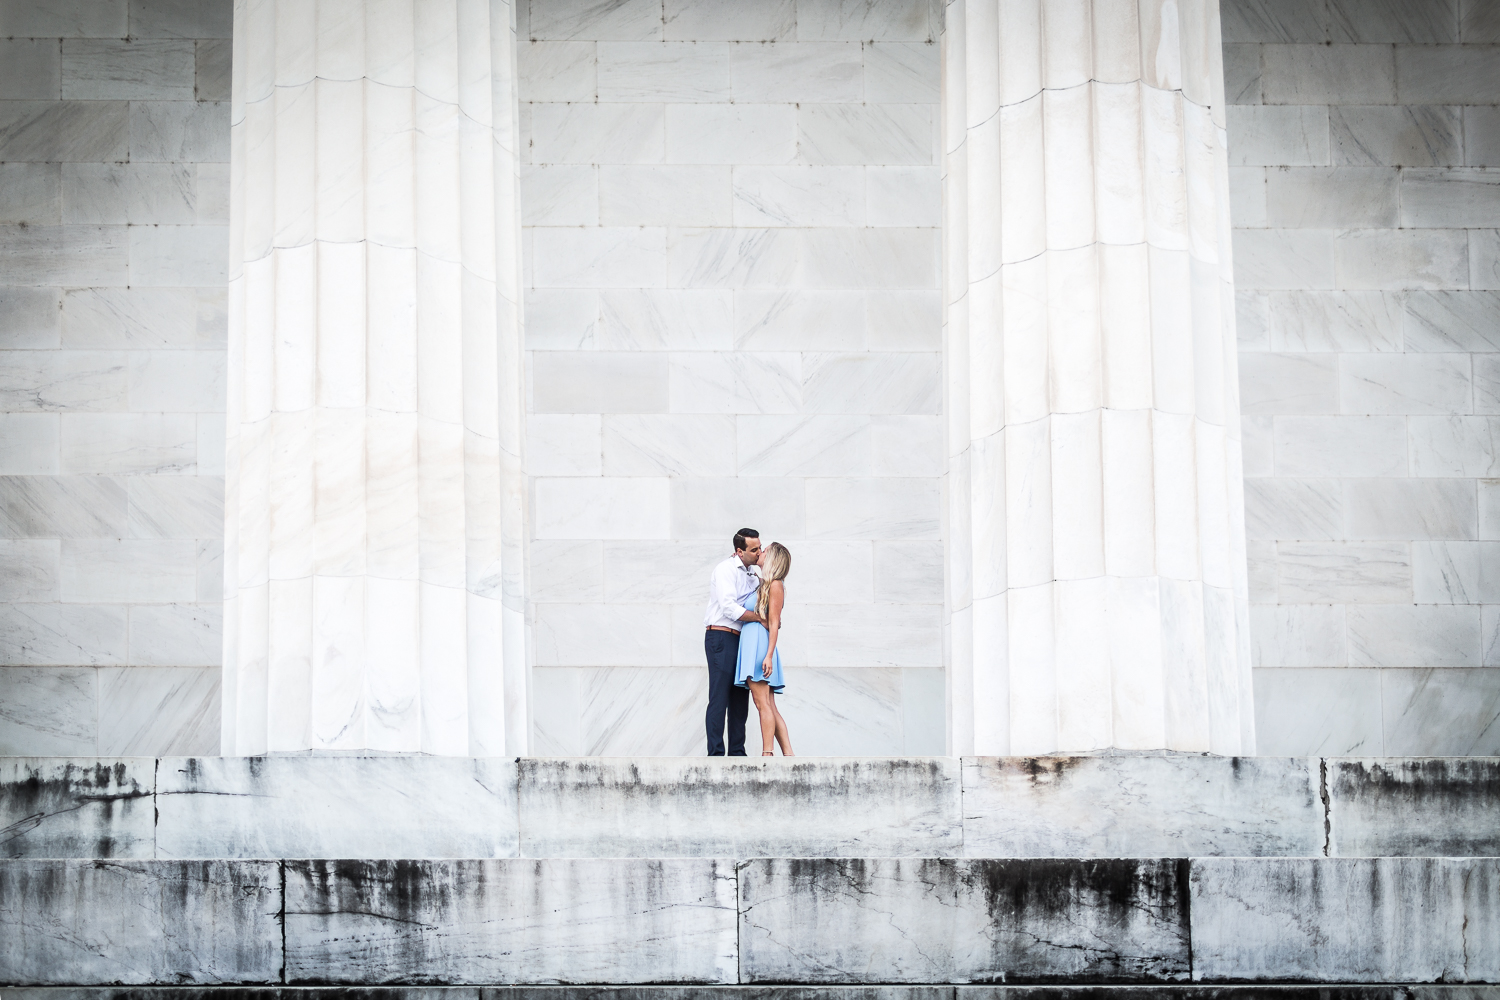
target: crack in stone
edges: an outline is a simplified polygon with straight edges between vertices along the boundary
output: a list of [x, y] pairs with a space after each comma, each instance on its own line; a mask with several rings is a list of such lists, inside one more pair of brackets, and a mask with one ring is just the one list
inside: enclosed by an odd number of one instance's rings
[[1327, 758], [1319, 758], [1320, 784], [1320, 796], [1323, 807], [1324, 840], [1323, 847], [1323, 857], [1329, 857], [1331, 846], [1331, 803], [1327, 779]]

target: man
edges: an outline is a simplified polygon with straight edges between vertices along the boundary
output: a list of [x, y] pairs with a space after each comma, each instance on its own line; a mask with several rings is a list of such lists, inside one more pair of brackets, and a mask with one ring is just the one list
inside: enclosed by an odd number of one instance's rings
[[708, 605], [705, 620], [705, 647], [709, 676], [709, 696], [706, 716], [707, 752], [710, 757], [726, 755], [724, 732], [727, 713], [729, 756], [745, 756], [745, 737], [749, 690], [735, 686], [740, 630], [743, 622], [763, 621], [760, 615], [742, 606], [759, 585], [759, 578], [754, 569], [762, 550], [757, 530], [744, 527], [733, 536], [735, 554], [715, 566], [711, 574]]

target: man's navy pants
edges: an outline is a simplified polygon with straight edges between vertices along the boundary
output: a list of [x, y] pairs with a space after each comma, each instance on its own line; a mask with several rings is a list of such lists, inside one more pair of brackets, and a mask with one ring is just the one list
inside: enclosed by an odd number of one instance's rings
[[724, 732], [727, 714], [729, 756], [745, 756], [745, 740], [749, 698], [749, 690], [735, 686], [739, 643], [739, 633], [705, 629], [705, 647], [709, 676], [709, 696], [706, 717], [707, 751], [709, 756], [725, 756]]

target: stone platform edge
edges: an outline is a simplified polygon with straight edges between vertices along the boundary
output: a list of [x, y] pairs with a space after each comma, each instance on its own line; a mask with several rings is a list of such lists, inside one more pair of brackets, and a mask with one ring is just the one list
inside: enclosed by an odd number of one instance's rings
[[1144, 858], [1138, 859], [778, 858], [747, 860], [677, 859], [309, 860], [0, 860], [0, 986], [173, 985], [789, 985], [1328, 983], [1497, 983], [1500, 968], [1500, 858]]
[[0, 758], [0, 858], [167, 858], [808, 857], [1339, 857], [1500, 855], [1500, 758], [1240, 758], [1174, 754], [1024, 758], [940, 757], [711, 760], [685, 758], [453, 758], [418, 756], [308, 756], [171, 758]]
[[793, 986], [506, 986], [356, 987], [246, 986], [88, 987], [14, 987], [5, 989], [5, 1000], [276, 1000], [1152, 1000], [1160, 996], [1180, 1000], [1498, 1000], [1500, 986], [1476, 985], [1349, 984], [1306, 985], [1156, 985], [1148, 986]]

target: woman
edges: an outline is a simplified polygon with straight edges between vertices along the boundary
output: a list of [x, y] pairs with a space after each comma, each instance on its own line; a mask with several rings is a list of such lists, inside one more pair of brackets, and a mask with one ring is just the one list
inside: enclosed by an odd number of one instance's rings
[[774, 755], [773, 739], [779, 742], [784, 756], [793, 756], [788, 727], [775, 705], [775, 695], [784, 689], [779, 652], [777, 644], [784, 598], [784, 580], [790, 570], [790, 553], [782, 544], [773, 542], [762, 551], [758, 562], [761, 578], [760, 586], [744, 605], [745, 609], [757, 611], [769, 626], [749, 621], [741, 630], [735, 686], [750, 689], [760, 721], [763, 743], [763, 756]]

